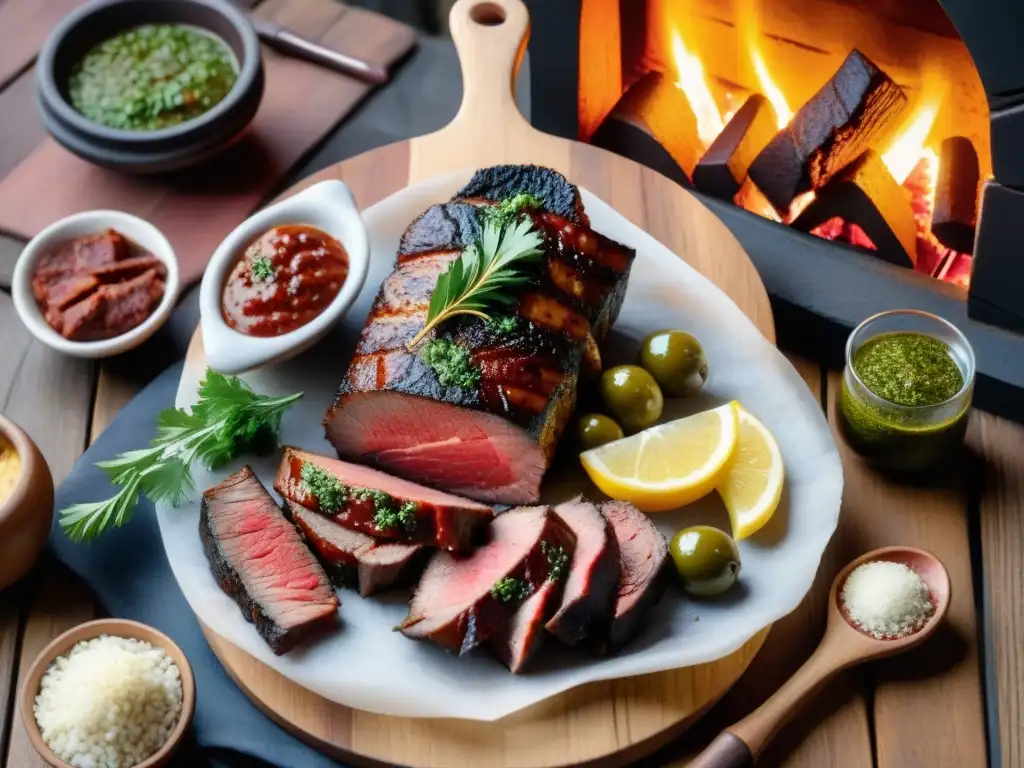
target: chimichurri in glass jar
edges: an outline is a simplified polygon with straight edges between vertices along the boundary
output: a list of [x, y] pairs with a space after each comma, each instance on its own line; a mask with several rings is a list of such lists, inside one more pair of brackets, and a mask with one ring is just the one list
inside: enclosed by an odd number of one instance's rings
[[73, 68], [69, 82], [69, 95], [73, 107], [89, 119], [112, 128], [141, 131], [152, 131], [179, 124], [205, 113], [225, 98], [237, 80], [238, 68], [234, 55], [224, 42], [211, 34], [193, 27], [167, 24], [141, 26], [120, 33], [95, 46]]
[[879, 467], [904, 471], [918, 471], [939, 463], [944, 458], [956, 454], [964, 436], [973, 388], [974, 360], [969, 344], [956, 328], [936, 316], [909, 310], [881, 314], [867, 320], [852, 333], [847, 346], [847, 362], [838, 404], [838, 425], [847, 443], [857, 452]]

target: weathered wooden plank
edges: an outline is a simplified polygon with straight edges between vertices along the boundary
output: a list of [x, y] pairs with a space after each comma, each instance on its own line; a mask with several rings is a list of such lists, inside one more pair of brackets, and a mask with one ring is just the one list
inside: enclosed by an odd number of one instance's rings
[[[894, 480], [875, 472], [851, 452], [837, 435], [845, 473], [843, 512], [844, 535], [857, 554], [881, 546], [901, 544], [923, 548], [938, 556], [948, 570], [952, 586], [951, 603], [945, 624], [923, 648], [910, 654], [874, 664], [860, 674], [874, 683], [873, 715], [878, 768], [955, 768], [986, 765], [986, 744], [975, 607], [967, 523], [967, 463], [960, 461], [954, 470], [938, 473], [930, 485]], [[835, 429], [835, 407], [841, 376], [833, 371], [828, 378], [829, 416]]]
[[[97, 617], [98, 608], [88, 589], [60, 563], [46, 555], [38, 569], [40, 577], [31, 601], [31, 610], [26, 620], [22, 644], [18, 658], [17, 691], [21, 688], [29, 667], [39, 653], [58, 635], [79, 624]], [[5, 754], [8, 768], [46, 768], [46, 763], [39, 758], [28, 739], [21, 717], [16, 712], [11, 725], [10, 739]]]
[[[82, 0], [7, 0], [0, 4], [0, 88], [31, 63], [51, 30], [67, 13], [82, 2]], [[5, 120], [10, 118], [5, 114]]]
[[969, 429], [968, 445], [984, 464], [978, 507], [985, 601], [984, 623], [990, 672], [986, 678], [994, 687], [987, 693], [995, 702], [995, 717], [990, 722], [994, 738], [999, 740], [1000, 760], [992, 763], [1007, 768], [1024, 765], [1024, 661], [1020, 653], [1024, 643], [1024, 485], [1024, 426], [982, 412], [974, 412]]
[[0, 176], [2, 178], [30, 154], [47, 135], [35, 104], [34, 71], [30, 68], [0, 92]]
[[[859, 552], [856, 540], [848, 535], [848, 528], [842, 520], [824, 555], [813, 586], [800, 606], [791, 614], [774, 624], [764, 646], [743, 676], [691, 733], [672, 749], [673, 756], [681, 749], [684, 756], [670, 765], [682, 768], [693, 755], [725, 727], [747, 715], [775, 692], [810, 655], [824, 632], [828, 592], [835, 574]], [[866, 688], [856, 673], [846, 673], [837, 678], [773, 740], [759, 761], [759, 766], [785, 766], [793, 768], [869, 768], [873, 767]], [[821, 367], [803, 358], [787, 355], [817, 397], [823, 400]]]

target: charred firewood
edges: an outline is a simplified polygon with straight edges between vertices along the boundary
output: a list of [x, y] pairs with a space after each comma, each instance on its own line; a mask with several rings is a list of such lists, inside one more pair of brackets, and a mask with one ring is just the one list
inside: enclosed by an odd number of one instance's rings
[[683, 92], [673, 84], [670, 78], [660, 72], [652, 71], [636, 82], [625, 92], [613, 110], [604, 120], [592, 136], [591, 143], [643, 163], [682, 184], [688, 186], [703, 147], [697, 132], [696, 118]]
[[936, 185], [934, 211], [932, 221], [932, 232], [939, 241], [949, 248], [962, 253], [973, 252], [978, 205], [978, 187], [980, 176], [978, 156], [971, 142], [963, 137], [949, 137], [942, 142], [940, 150], [940, 160]]
[[774, 136], [776, 131], [774, 112], [768, 100], [759, 94], [753, 94], [745, 101], [711, 145], [698, 163], [693, 173], [694, 184], [701, 191], [724, 200], [731, 200], [739, 191], [747, 177], [751, 163]]
[[908, 194], [894, 178], [878, 154], [872, 150], [867, 150], [856, 160], [831, 179], [825, 186], [816, 192], [816, 197], [790, 226], [808, 233], [825, 222], [837, 217], [860, 227], [875, 246], [879, 257], [900, 266], [913, 267], [916, 260], [916, 224]]
[[779, 213], [785, 215], [795, 196], [812, 189], [819, 189], [866, 149], [879, 147], [899, 125], [907, 105], [907, 96], [891, 79], [857, 50], [853, 50], [830, 80], [799, 110], [790, 122], [760, 153], [751, 165], [750, 176]]

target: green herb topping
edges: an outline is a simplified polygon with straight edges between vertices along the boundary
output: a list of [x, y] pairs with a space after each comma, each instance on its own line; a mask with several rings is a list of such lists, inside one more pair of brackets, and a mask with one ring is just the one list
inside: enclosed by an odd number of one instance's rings
[[252, 279], [257, 282], [265, 282], [272, 278], [274, 274], [274, 269], [270, 259], [265, 256], [260, 255], [252, 259], [250, 267]]
[[330, 514], [336, 513], [348, 500], [348, 489], [336, 478], [311, 462], [303, 462], [301, 469], [301, 478], [304, 489], [316, 498], [321, 511]]
[[543, 204], [540, 199], [528, 193], [519, 193], [503, 200], [499, 204], [484, 209], [485, 215], [492, 221], [501, 226], [505, 226], [514, 221], [523, 212], [528, 209], [536, 209], [541, 208]]
[[393, 529], [400, 526], [410, 533], [416, 529], [416, 513], [418, 506], [416, 502], [406, 501], [396, 509], [392, 500], [391, 504], [378, 506], [374, 516], [374, 524], [378, 529], [385, 530]]
[[507, 335], [515, 332], [520, 327], [520, 318], [516, 315], [509, 314], [491, 318], [486, 321], [486, 327], [489, 332], [495, 335]]
[[490, 591], [492, 596], [496, 599], [506, 603], [521, 601], [528, 597], [532, 591], [529, 584], [523, 580], [510, 577], [504, 577], [496, 582], [492, 587]]
[[480, 370], [471, 364], [469, 353], [462, 347], [449, 339], [435, 338], [423, 346], [422, 357], [425, 362], [436, 374], [441, 385], [446, 387], [454, 386], [469, 390], [475, 389], [479, 385], [480, 379]]
[[486, 320], [490, 318], [486, 310], [496, 304], [508, 305], [515, 301], [509, 289], [524, 284], [528, 278], [522, 268], [525, 264], [538, 259], [542, 253], [538, 246], [542, 243], [542, 236], [533, 229], [533, 222], [524, 218], [505, 226], [488, 217], [484, 224], [480, 238], [465, 249], [460, 257], [451, 262], [447, 270], [439, 277], [432, 293], [425, 326], [408, 345], [412, 349], [437, 325], [457, 315], [468, 314]]
[[555, 581], [561, 578], [565, 575], [569, 561], [569, 557], [564, 548], [560, 545], [550, 545], [545, 541], [541, 541], [541, 551], [548, 561], [549, 567], [549, 580]]
[[302, 397], [302, 393], [281, 397], [272, 397], [256, 394], [238, 378], [225, 376], [208, 369], [198, 388], [199, 399], [189, 412], [183, 409], [169, 409], [162, 412], [157, 420], [157, 434], [150, 447], [126, 452], [96, 464], [108, 473], [113, 484], [122, 487], [116, 495], [104, 501], [75, 504], [60, 510], [59, 524], [73, 541], [88, 541], [113, 526], [121, 526], [130, 519], [141, 493], [154, 502], [165, 502], [176, 506], [193, 486], [189, 466], [197, 459], [210, 468], [215, 468], [245, 452], [265, 453], [275, 446], [283, 412]]
[[225, 43], [214, 36], [186, 26], [162, 24], [140, 26], [117, 34], [93, 47], [73, 68], [68, 83], [70, 100], [75, 109], [91, 120], [118, 129], [151, 131], [176, 125], [205, 113], [225, 98], [238, 78], [235, 58]]
[[947, 344], [935, 337], [913, 332], [899, 332], [882, 335], [867, 341], [854, 354], [853, 369], [870, 391], [891, 403], [906, 406], [924, 406], [937, 404], [952, 398], [964, 384], [963, 375]]

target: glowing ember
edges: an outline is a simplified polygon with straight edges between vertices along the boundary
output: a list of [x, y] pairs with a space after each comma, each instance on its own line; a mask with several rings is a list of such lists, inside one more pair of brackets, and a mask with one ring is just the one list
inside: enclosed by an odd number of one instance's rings
[[[931, 101], [921, 106], [912, 119], [905, 126], [900, 134], [883, 156], [883, 161], [898, 182], [903, 183], [913, 170], [925, 152], [930, 152], [934, 158], [934, 153], [929, 150], [922, 150], [933, 126], [938, 109], [938, 101]], [[937, 158], [931, 163], [933, 173], [937, 173]]]
[[696, 116], [698, 135], [705, 147], [709, 146], [724, 128], [724, 123], [705, 76], [703, 66], [699, 58], [688, 50], [678, 30], [672, 32], [671, 48], [678, 79], [676, 84], [685, 94]]

